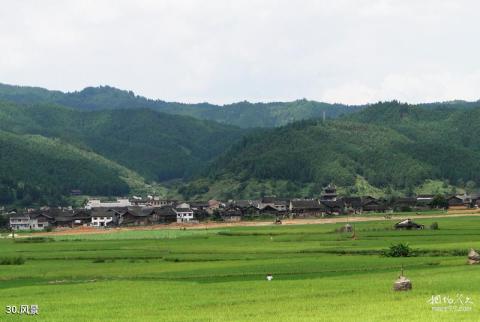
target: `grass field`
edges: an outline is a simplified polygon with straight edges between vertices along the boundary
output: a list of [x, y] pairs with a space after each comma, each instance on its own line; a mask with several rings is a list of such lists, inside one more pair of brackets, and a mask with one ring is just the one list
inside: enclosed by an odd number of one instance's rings
[[[21, 256], [27, 260], [24, 265], [0, 265], [0, 304], [3, 310], [7, 305], [38, 304], [38, 316], [0, 314], [0, 321], [34, 320], [47, 321], [480, 321], [480, 266], [466, 265], [466, 253], [470, 247], [480, 248], [480, 217], [441, 218], [416, 220], [427, 227], [434, 221], [439, 223], [440, 230], [396, 231], [391, 229], [393, 221], [355, 223], [357, 240], [352, 240], [350, 233], [334, 232], [342, 224], [247, 227], [201, 230], [184, 230], [129, 231], [112, 234], [57, 236], [42, 242], [0, 240], [1, 259]], [[416, 252], [416, 256], [403, 258], [383, 257], [382, 251], [397, 242], [407, 242]], [[414, 284], [411, 292], [392, 292], [392, 286], [402, 267]], [[458, 302], [430, 304], [429, 299], [438, 295]], [[467, 307], [468, 312], [453, 311], [453, 305]], [[450, 311], [433, 311], [432, 307], [450, 307]], [[470, 298], [469, 304], [460, 305], [457, 299], [465, 299]], [[267, 273], [273, 274], [273, 282], [264, 280]]]

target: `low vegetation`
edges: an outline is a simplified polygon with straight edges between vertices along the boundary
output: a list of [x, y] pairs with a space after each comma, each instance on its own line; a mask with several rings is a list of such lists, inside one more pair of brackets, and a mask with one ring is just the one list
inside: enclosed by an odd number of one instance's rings
[[0, 265], [22, 265], [24, 264], [26, 260], [22, 257], [20, 256], [16, 256], [18, 257], [1, 257], [0, 260]]
[[412, 256], [413, 252], [409, 245], [406, 243], [399, 243], [397, 244], [391, 245], [387, 251], [385, 251], [385, 256], [392, 257], [407, 257]]

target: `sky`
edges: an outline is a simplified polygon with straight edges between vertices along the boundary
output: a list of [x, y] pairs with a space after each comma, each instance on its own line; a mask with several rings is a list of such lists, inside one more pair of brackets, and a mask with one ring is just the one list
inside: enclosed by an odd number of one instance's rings
[[303, 98], [333, 103], [361, 104], [394, 99], [411, 103], [441, 101], [459, 99], [480, 100], [480, 43], [478, 39], [480, 2], [464, 0], [310, 0], [283, 1], [277, 0], [133, 0], [41, 0], [0, 0], [0, 83], [35, 86], [72, 92], [88, 86], [110, 85], [151, 98], [189, 103], [202, 102], [225, 104], [240, 101], [289, 101]]

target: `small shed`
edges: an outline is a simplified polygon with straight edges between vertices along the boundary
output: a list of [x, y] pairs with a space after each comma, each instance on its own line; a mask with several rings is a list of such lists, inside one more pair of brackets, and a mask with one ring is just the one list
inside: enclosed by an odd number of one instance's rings
[[424, 225], [421, 225], [414, 222], [410, 219], [405, 219], [407, 220], [404, 220], [395, 224], [394, 227], [396, 229], [405, 229], [409, 230], [416, 229], [424, 229]]

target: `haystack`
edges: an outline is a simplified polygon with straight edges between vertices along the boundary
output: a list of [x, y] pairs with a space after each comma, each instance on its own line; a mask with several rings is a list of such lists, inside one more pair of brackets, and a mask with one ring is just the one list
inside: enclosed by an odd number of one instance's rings
[[343, 231], [346, 232], [352, 232], [353, 230], [353, 229], [352, 225], [351, 225], [347, 223], [343, 228]]
[[479, 264], [480, 264], [480, 254], [477, 252], [472, 248], [468, 254], [468, 262], [470, 265]]
[[393, 289], [395, 290], [393, 291], [408, 291], [412, 289], [412, 285], [411, 281], [407, 278], [405, 276], [401, 275], [394, 283]]

